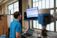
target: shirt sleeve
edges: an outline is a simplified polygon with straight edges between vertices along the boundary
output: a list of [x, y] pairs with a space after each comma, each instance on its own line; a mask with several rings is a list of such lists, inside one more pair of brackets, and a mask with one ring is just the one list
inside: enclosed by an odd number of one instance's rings
[[18, 23], [16, 27], [16, 32], [21, 32], [21, 24]]

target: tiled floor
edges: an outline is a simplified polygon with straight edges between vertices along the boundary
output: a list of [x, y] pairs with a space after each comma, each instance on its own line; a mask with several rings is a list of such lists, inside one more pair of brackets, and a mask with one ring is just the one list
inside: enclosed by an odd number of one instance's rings
[[[57, 33], [53, 32], [49, 32], [46, 34], [48, 34], [47, 38], [57, 38]], [[27, 38], [36, 38], [40, 35], [34, 32], [32, 36], [30, 37]], [[42, 35], [41, 38], [43, 38]]]

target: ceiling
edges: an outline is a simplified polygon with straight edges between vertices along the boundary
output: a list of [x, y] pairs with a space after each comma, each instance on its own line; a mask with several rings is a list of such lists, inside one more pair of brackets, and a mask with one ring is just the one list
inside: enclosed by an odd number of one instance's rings
[[1, 3], [3, 0], [0, 0]]
[[8, 1], [9, 0], [0, 0], [0, 5], [1, 5]]
[[6, 2], [10, 2], [15, 1], [17, 0], [0, 0], [0, 5], [4, 4]]

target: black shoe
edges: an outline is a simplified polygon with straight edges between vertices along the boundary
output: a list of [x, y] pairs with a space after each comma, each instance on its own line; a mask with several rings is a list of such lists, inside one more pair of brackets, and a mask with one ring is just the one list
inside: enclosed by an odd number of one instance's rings
[[36, 38], [40, 38], [42, 37], [38, 37]]
[[42, 36], [47, 36], [47, 30], [43, 29], [45, 30], [42, 30]]

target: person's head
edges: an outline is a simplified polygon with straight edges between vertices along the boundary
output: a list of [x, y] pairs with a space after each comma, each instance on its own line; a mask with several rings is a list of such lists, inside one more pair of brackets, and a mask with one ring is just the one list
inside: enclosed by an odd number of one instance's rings
[[18, 11], [16, 11], [16, 13], [15, 11], [13, 15], [15, 19], [17, 19], [21, 20], [21, 13]]

